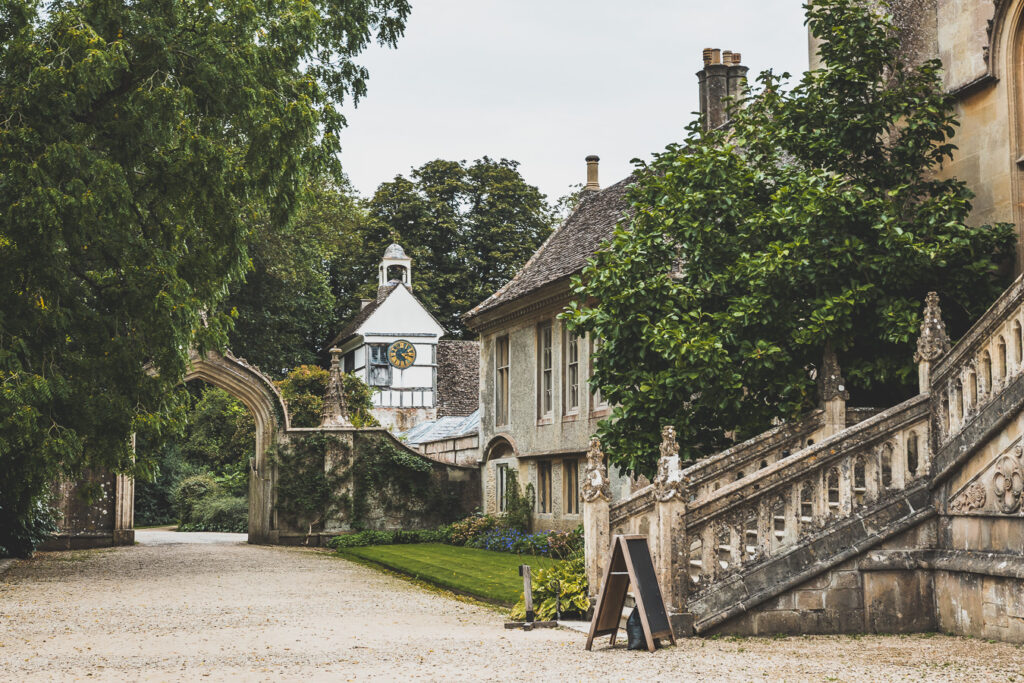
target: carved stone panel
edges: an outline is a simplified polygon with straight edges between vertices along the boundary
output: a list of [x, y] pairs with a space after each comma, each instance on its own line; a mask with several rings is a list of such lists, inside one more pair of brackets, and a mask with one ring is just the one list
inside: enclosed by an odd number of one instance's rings
[[1017, 441], [997, 457], [987, 466], [960, 489], [949, 498], [948, 509], [951, 514], [958, 515], [980, 514], [985, 515], [1024, 515], [1024, 447]]

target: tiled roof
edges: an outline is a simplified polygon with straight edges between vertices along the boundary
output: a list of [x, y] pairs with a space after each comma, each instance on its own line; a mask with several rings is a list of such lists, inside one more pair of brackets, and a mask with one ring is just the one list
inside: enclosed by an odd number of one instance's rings
[[433, 421], [422, 423], [398, 436], [407, 444], [413, 446], [423, 443], [467, 436], [478, 433], [479, 429], [480, 416], [479, 409], [467, 416], [455, 416], [443, 417]]
[[491, 296], [464, 315], [464, 319], [472, 326], [472, 319], [484, 312], [520, 298], [541, 287], [577, 272], [583, 268], [589, 258], [598, 248], [602, 242], [611, 237], [614, 227], [623, 216], [633, 211], [626, 197], [626, 192], [633, 179], [629, 177], [600, 191], [585, 195], [578, 207], [569, 217], [540, 247], [514, 277]]
[[381, 305], [395, 288], [401, 284], [396, 281], [378, 287], [378, 294], [376, 299], [372, 301], [364, 307], [350, 320], [327, 346], [328, 349], [340, 345], [356, 334], [359, 328]]
[[440, 340], [437, 347], [437, 417], [458, 416], [470, 415], [479, 408], [479, 370], [480, 354], [478, 341]]

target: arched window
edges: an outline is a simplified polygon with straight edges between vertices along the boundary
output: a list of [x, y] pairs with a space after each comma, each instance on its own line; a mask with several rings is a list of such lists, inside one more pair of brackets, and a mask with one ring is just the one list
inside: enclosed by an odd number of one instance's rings
[[982, 378], [984, 384], [983, 388], [985, 392], [991, 393], [992, 389], [992, 365], [991, 356], [988, 351], [984, 351], [981, 358]]
[[866, 494], [866, 470], [864, 460], [862, 456], [857, 456], [854, 464], [853, 487], [854, 500], [857, 506], [863, 505]]
[[944, 391], [942, 398], [942, 413], [941, 418], [943, 422], [943, 431], [947, 436], [950, 432], [951, 427], [950, 410], [950, 402], [948, 397]]
[[996, 371], [999, 379], [1005, 379], [1007, 371], [1007, 361], [1006, 344], [1003, 338], [1000, 336], [997, 342], [997, 364]]
[[829, 470], [827, 477], [827, 491], [829, 512], [835, 514], [840, 508], [839, 472], [835, 467]]
[[813, 484], [809, 481], [805, 481], [801, 487], [800, 496], [800, 513], [802, 522], [808, 522], [812, 520], [813, 516]]
[[969, 374], [969, 402], [970, 409], [975, 410], [977, 409], [978, 401], [978, 384], [976, 372], [971, 371]]
[[736, 481], [741, 479], [745, 476], [744, 472], [741, 470], [736, 473], [735, 477]]
[[881, 474], [881, 483], [884, 488], [891, 488], [893, 484], [892, 465], [893, 447], [887, 443], [883, 445], [880, 456]]
[[907, 437], [906, 446], [906, 469], [907, 479], [917, 476], [919, 463], [918, 448], [918, 438], [916, 432], [910, 432]]
[[763, 459], [760, 463], [759, 469], [763, 469], [767, 467], [768, 463], [767, 459]]

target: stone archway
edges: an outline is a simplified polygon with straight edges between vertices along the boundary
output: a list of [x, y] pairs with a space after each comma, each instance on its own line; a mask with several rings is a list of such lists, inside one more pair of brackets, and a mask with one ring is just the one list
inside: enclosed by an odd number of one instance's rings
[[289, 427], [285, 402], [273, 382], [254, 367], [228, 353], [222, 355], [212, 351], [203, 356], [193, 352], [183, 383], [197, 378], [225, 391], [243, 403], [253, 416], [256, 427], [255, 459], [250, 463], [249, 494], [249, 543], [272, 543], [277, 541], [278, 526], [274, 509], [276, 493], [276, 475], [275, 466], [270, 457]]

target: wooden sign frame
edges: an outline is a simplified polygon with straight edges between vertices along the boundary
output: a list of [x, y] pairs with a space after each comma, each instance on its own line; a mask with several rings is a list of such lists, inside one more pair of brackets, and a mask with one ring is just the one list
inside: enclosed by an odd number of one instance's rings
[[[648, 650], [652, 652], [656, 649], [656, 639], [668, 637], [674, 646], [675, 639], [668, 616], [668, 611], [656, 579], [653, 586], [643, 584], [637, 580], [637, 572], [633, 558], [630, 553], [628, 541], [642, 540], [649, 559], [650, 554], [646, 535], [615, 535], [586, 643], [586, 650], [591, 650], [594, 638], [610, 634], [610, 646], [615, 643], [629, 586], [633, 587]], [[667, 628], [652, 632], [645, 598], [658, 601], [662, 607]]]

